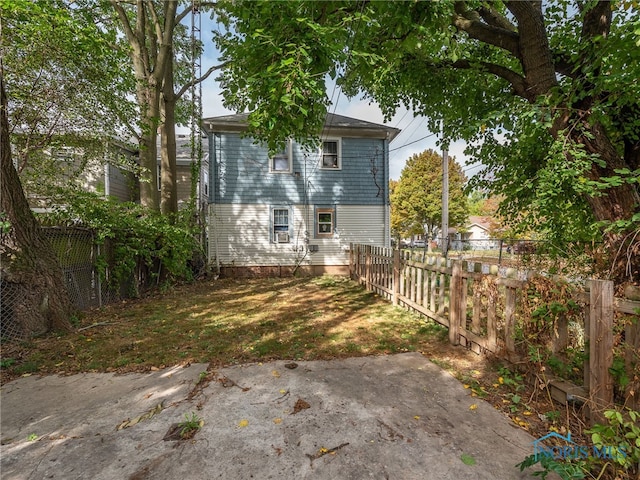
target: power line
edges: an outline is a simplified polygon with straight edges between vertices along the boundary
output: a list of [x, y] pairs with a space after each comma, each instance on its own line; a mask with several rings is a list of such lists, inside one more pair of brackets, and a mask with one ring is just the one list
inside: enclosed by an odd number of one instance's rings
[[389, 152], [392, 152], [398, 150], [416, 143], [428, 138], [432, 137], [436, 135], [436, 133], [432, 133], [430, 134], [418, 139], [395, 148], [394, 149], [390, 149]]

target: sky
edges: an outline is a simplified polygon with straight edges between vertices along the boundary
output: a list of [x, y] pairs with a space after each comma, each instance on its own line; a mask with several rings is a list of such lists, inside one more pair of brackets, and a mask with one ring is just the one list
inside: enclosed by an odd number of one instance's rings
[[[412, 111], [403, 108], [398, 110], [393, 118], [387, 122], [377, 104], [358, 99], [349, 99], [337, 90], [332, 97], [332, 105], [329, 111], [337, 114], [401, 129], [401, 133], [390, 143], [390, 178], [398, 180], [406, 162], [412, 155], [420, 153], [428, 149], [432, 149], [437, 152], [442, 152], [437, 143], [440, 138], [439, 133], [429, 131], [424, 117], [414, 115]], [[204, 118], [226, 115], [237, 112], [226, 109], [223, 105], [221, 91], [214, 72], [202, 85], [202, 105]], [[205, 49], [201, 62], [202, 73], [212, 66], [219, 64], [218, 57], [219, 53], [211, 40], [211, 31], [217, 27], [207, 14], [201, 14], [201, 34]], [[449, 156], [453, 156], [463, 168], [468, 178], [478, 171], [479, 165], [466, 167], [465, 162], [467, 158], [464, 154], [465, 144], [462, 140], [449, 145]], [[332, 86], [330, 92], [334, 90]]]

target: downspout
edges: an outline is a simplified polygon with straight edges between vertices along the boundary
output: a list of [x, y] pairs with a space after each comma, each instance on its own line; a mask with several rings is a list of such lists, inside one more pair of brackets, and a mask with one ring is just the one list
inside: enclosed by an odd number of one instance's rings
[[103, 153], [104, 171], [104, 194], [105, 198], [108, 198], [110, 194], [110, 171], [108, 159], [108, 147], [105, 142]]
[[217, 189], [217, 176], [216, 178], [217, 171], [216, 140], [216, 136], [214, 133], [210, 133], [209, 150], [209, 155], [211, 160], [209, 170], [211, 184], [210, 189], [211, 197], [209, 201], [210, 210], [212, 213], [212, 218], [214, 245], [214, 252], [216, 260], [216, 274], [219, 278], [221, 271], [218, 240], [216, 216], [216, 202], [215, 204]]
[[388, 182], [390, 168], [389, 163], [389, 157], [388, 153], [389, 147], [389, 143], [388, 139], [389, 135], [387, 131], [387, 136], [383, 141], [383, 171], [384, 191], [383, 206], [384, 214], [383, 212], [384, 224], [384, 246], [386, 247], [390, 246], [390, 209], [389, 186], [389, 180]]

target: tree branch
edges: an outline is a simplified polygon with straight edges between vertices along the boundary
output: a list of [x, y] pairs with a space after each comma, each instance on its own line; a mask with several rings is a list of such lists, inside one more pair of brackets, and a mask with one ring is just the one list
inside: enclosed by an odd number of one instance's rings
[[[526, 99], [527, 99], [527, 89], [525, 80], [522, 76], [510, 69], [503, 66], [487, 62], [472, 62], [463, 59], [452, 63], [451, 65], [455, 68], [462, 69], [474, 69], [487, 72], [497, 76], [507, 81], [512, 87], [514, 94]], [[479, 69], [476, 67], [478, 66], [482, 67]]]
[[605, 37], [609, 34], [612, 18], [612, 13], [611, 2], [608, 0], [601, 0], [597, 2], [594, 2], [590, 9], [585, 12], [583, 21], [581, 37], [584, 41], [589, 40], [596, 36], [601, 36]]
[[[109, 0], [119, 19], [126, 37], [136, 53], [142, 60], [145, 65], [145, 68], [148, 72], [148, 59], [143, 54], [143, 49], [138, 37], [131, 26], [127, 15], [124, 9], [117, 0]], [[140, 17], [142, 5], [139, 1], [138, 6], [138, 17]], [[140, 27], [140, 18], [138, 18], [136, 27]]]
[[460, 1], [455, 2], [455, 13], [451, 23], [460, 30], [464, 31], [471, 37], [484, 43], [496, 46], [509, 52], [520, 59], [519, 39], [519, 35], [514, 31], [500, 27], [487, 24], [483, 22], [479, 13], [474, 10], [466, 10], [466, 2]]
[[219, 65], [215, 65], [209, 68], [206, 73], [197, 79], [191, 81], [185, 84], [179, 91], [176, 95], [176, 99], [181, 98], [186, 92], [190, 88], [202, 82], [208, 78], [214, 71], [221, 69], [231, 63], [231, 61], [226, 61]]
[[514, 32], [517, 32], [517, 28], [505, 17], [489, 4], [485, 6], [481, 6], [478, 10], [479, 13], [482, 18], [488, 25], [506, 30]]

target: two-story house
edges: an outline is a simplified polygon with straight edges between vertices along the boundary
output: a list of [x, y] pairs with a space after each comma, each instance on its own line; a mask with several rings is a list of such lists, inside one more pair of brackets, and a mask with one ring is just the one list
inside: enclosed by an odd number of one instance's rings
[[212, 265], [227, 275], [278, 275], [294, 273], [320, 274], [324, 272], [348, 273], [349, 247], [352, 242], [386, 246], [390, 246], [389, 173], [389, 143], [400, 133], [399, 129], [334, 114], [328, 114], [318, 150], [310, 151], [294, 141], [288, 141], [284, 150], [270, 157], [266, 147], [245, 136], [247, 114], [238, 114], [203, 119], [203, 127], [209, 138], [210, 183], [209, 210], [209, 258]]

